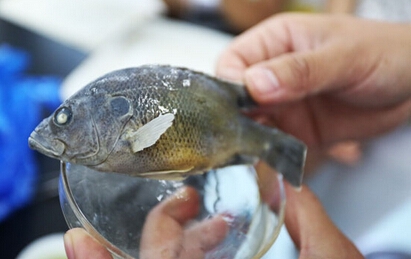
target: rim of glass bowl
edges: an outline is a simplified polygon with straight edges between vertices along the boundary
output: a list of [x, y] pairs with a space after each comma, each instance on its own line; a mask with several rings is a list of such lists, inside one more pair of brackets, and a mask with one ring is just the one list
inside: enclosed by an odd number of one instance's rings
[[[263, 257], [274, 244], [279, 235], [283, 225], [284, 225], [285, 210], [286, 202], [285, 188], [284, 185], [283, 178], [282, 174], [278, 173], [276, 173], [279, 191], [281, 202], [279, 206], [278, 220], [278, 224], [271, 230], [275, 232], [273, 232], [270, 240], [264, 247], [261, 247], [259, 251], [252, 259], [259, 259]], [[258, 175], [256, 175], [257, 179], [258, 181]]]
[[[109, 251], [115, 259], [136, 259], [124, 252], [101, 235], [90, 222], [77, 204], [72, 193], [67, 176], [67, 163], [62, 161], [60, 164], [61, 170], [60, 177], [65, 198], [69, 206], [69, 208], [83, 228]], [[279, 213], [276, 213], [278, 220], [278, 224], [271, 231], [271, 237], [265, 246], [260, 247], [259, 251], [254, 255], [252, 259], [260, 259], [271, 248], [278, 236], [282, 228], [284, 222], [285, 212], [286, 198], [282, 174], [277, 174], [277, 180], [281, 202], [279, 206]], [[69, 220], [64, 208], [63, 209], [64, 204], [61, 204], [64, 217], [69, 228], [73, 228], [73, 224]], [[258, 175], [255, 173], [257, 179], [258, 181]]]
[[[88, 233], [105, 247], [111, 253], [114, 258], [125, 259], [136, 259], [125, 253], [120, 249], [105, 238], [98, 232], [90, 222], [76, 203], [70, 188], [66, 170], [66, 162], [61, 161], [60, 165], [61, 169], [61, 175], [63, 191], [72, 213], [73, 213], [81, 225], [81, 227], [85, 229]], [[67, 224], [72, 229], [72, 225], [69, 221], [63, 208], [63, 214]], [[65, 206], [62, 203], [61, 206]]]

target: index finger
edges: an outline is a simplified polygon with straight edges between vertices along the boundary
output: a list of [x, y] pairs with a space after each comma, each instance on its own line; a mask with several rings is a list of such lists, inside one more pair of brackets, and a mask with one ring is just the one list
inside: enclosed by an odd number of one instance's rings
[[307, 19], [308, 14], [278, 14], [269, 18], [237, 37], [221, 55], [217, 63], [216, 70], [217, 76], [236, 81], [242, 78], [242, 74], [246, 68], [250, 66], [290, 52], [299, 51], [304, 51], [312, 49], [324, 39], [322, 33], [318, 34], [309, 34], [310, 30], [321, 31], [326, 23], [326, 15], [319, 16], [315, 19]]
[[221, 54], [217, 63], [216, 70], [217, 77], [218, 76], [229, 80], [242, 82], [243, 72], [251, 65], [286, 52], [289, 48], [289, 44], [288, 33], [286, 33], [286, 27], [280, 18], [273, 21], [276, 23], [273, 27], [272, 18], [259, 25], [252, 28], [234, 39], [227, 49]]
[[184, 187], [178, 191], [154, 208], [148, 215], [143, 230], [140, 254], [141, 258], [161, 258], [165, 259], [204, 258], [205, 253], [220, 243], [225, 237], [228, 231], [228, 227], [227, 223], [222, 216], [217, 216], [198, 222], [191, 221], [188, 227], [186, 224], [191, 220], [194, 219], [199, 212], [200, 206], [200, 196], [194, 188], [190, 187]]
[[141, 249], [140, 254], [141, 258], [162, 258], [166, 259], [179, 258], [180, 251], [183, 245], [184, 237], [184, 232], [183, 225], [198, 214], [200, 208], [199, 205], [199, 196], [195, 189], [188, 187], [186, 187], [181, 189], [151, 210], [147, 217], [143, 230], [140, 248]]
[[295, 191], [288, 183], [285, 183], [287, 200], [286, 209], [285, 224], [290, 235], [294, 242], [300, 250], [300, 259], [317, 258], [364, 258], [351, 241], [337, 228], [329, 217], [316, 196], [311, 192], [307, 186], [303, 186], [300, 192]]

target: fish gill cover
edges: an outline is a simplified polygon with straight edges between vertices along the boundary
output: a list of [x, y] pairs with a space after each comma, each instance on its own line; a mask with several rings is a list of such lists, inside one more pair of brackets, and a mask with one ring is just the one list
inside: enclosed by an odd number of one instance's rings
[[0, 221], [6, 218], [13, 211], [25, 205], [33, 198], [37, 181], [37, 170], [34, 152], [29, 149], [27, 145], [27, 139], [33, 129], [39, 122], [42, 118], [42, 112], [46, 109], [53, 110], [59, 105], [60, 101], [58, 92], [61, 81], [59, 78], [51, 76], [31, 76], [24, 73], [28, 67], [30, 59], [29, 54], [22, 50], [10, 46], [6, 44], [0, 44], [0, 166], [1, 170], [0, 175]]

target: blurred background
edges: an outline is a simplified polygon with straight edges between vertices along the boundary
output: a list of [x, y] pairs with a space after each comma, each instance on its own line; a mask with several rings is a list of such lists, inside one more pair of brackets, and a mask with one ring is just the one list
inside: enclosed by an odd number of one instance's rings
[[[59, 0], [0, 0], [0, 239], [0, 258], [24, 258], [23, 249], [39, 238], [57, 233], [57, 250], [63, 251], [61, 236], [67, 229], [59, 204], [58, 193], [59, 162], [45, 157], [28, 149], [27, 138], [36, 125], [66, 98], [90, 81], [101, 75], [114, 69], [150, 63], [159, 63], [183, 66], [213, 74], [214, 66], [219, 54], [229, 43], [233, 37], [267, 17], [279, 12], [288, 11], [346, 13], [366, 18], [400, 22], [411, 20], [411, 0], [386, 1], [382, 0], [215, 0]], [[370, 259], [377, 252], [393, 251], [397, 253], [411, 254], [411, 165], [408, 158], [411, 153], [411, 125], [405, 125], [395, 131], [364, 145], [345, 161], [327, 160], [315, 167], [307, 182], [319, 196], [333, 220], [359, 247]], [[273, 247], [264, 258], [296, 258], [296, 253], [285, 229]]]

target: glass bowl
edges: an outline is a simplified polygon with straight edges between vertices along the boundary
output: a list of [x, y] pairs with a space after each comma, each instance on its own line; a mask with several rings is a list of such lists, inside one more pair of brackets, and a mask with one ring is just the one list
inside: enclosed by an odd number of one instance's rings
[[261, 258], [274, 242], [278, 235], [284, 219], [285, 195], [280, 174], [258, 175], [252, 166], [232, 166], [189, 177], [181, 181], [156, 180], [111, 173], [98, 172], [83, 166], [62, 162], [59, 191], [62, 210], [69, 227], [82, 227], [108, 249], [115, 258], [139, 259], [158, 258], [166, 252], [168, 258], [211, 258], [216, 259]]

